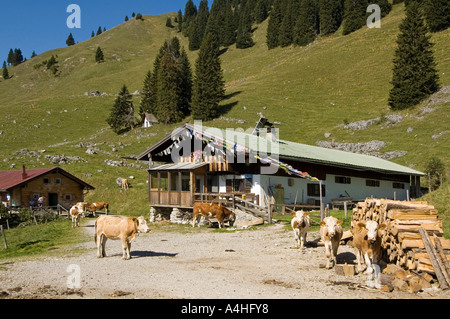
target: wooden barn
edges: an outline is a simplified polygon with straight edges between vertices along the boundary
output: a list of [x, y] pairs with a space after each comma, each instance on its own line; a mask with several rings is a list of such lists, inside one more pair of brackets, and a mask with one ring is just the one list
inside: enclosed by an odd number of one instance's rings
[[402, 200], [420, 195], [420, 177], [425, 174], [412, 169], [380, 158], [291, 142], [277, 139], [277, 132], [267, 120], [262, 118], [255, 129], [245, 132], [241, 130], [225, 130], [198, 125], [186, 124], [178, 128], [138, 156], [139, 160], [149, 161], [149, 202], [152, 207], [175, 207], [190, 208], [195, 201], [226, 197], [230, 200], [238, 196], [264, 208], [274, 199], [276, 204], [299, 204], [314, 206], [334, 204], [344, 201], [358, 202], [368, 197], [387, 198]]
[[2, 203], [7, 207], [16, 208], [37, 206], [39, 198], [43, 199], [41, 206], [55, 208], [59, 205], [69, 209], [71, 205], [84, 200], [85, 191], [96, 189], [94, 187], [60, 168], [26, 169], [24, 164], [22, 170], [4, 171], [0, 171], [0, 198]]

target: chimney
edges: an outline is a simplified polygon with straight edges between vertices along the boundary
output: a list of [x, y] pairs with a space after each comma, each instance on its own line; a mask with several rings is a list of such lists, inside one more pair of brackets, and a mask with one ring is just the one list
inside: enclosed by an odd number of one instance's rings
[[22, 171], [22, 178], [23, 180], [27, 178], [27, 176], [25, 164], [23, 164], [22, 167], [23, 168]]

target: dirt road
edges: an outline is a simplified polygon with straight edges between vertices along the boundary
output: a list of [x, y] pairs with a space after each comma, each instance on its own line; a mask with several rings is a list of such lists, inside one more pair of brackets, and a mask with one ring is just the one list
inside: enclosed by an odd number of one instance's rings
[[[97, 259], [94, 241], [83, 244], [81, 248], [88, 248], [81, 255], [68, 252], [65, 257], [40, 257], [31, 261], [0, 262], [0, 291], [3, 297], [17, 299], [23, 298], [58, 299], [99, 298], [192, 299], [267, 299], [342, 298], [346, 299], [365, 298], [450, 298], [449, 293], [438, 290], [430, 290], [416, 295], [398, 292], [387, 293], [365, 288], [366, 275], [346, 277], [336, 275], [334, 271], [318, 267], [325, 262], [324, 247], [308, 247], [304, 253], [297, 249], [291, 232], [279, 224], [268, 227], [236, 232], [220, 233], [205, 229], [187, 233], [158, 231], [140, 235], [132, 245], [132, 260], [127, 261], [121, 260], [122, 250], [120, 241], [107, 241], [107, 258]], [[339, 249], [338, 263], [355, 258], [351, 247], [344, 246]], [[68, 281], [74, 284], [79, 276], [80, 289], [68, 289]], [[308, 234], [307, 241], [313, 241], [319, 237], [318, 232]], [[93, 236], [92, 220], [85, 228]]]

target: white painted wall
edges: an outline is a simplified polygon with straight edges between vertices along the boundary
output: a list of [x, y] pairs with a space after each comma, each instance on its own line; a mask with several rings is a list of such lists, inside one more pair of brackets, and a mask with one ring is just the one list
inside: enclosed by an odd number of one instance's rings
[[[336, 175], [326, 174], [326, 180], [322, 182], [325, 187], [325, 195], [323, 198], [324, 205], [331, 204], [331, 200], [335, 198], [351, 196], [354, 200], [363, 200], [368, 197], [381, 198], [389, 198], [393, 200], [395, 191], [397, 200], [407, 200], [407, 192], [410, 188], [410, 184], [405, 184], [405, 189], [393, 189], [393, 181], [380, 181], [380, 187], [370, 187], [366, 186], [366, 178], [351, 177], [351, 184], [342, 184], [334, 182]], [[297, 203], [307, 203], [309, 199], [320, 200], [320, 198], [308, 196], [307, 189], [307, 184], [315, 183], [302, 178], [275, 176], [271, 175], [253, 175], [253, 185], [251, 189], [251, 193], [259, 195], [263, 204], [264, 192], [268, 195], [273, 194], [274, 186], [281, 184], [284, 189], [284, 204], [293, 204], [297, 196]], [[234, 179], [245, 178], [245, 175], [223, 175], [219, 177], [219, 192], [226, 193], [226, 179]], [[288, 179], [293, 179], [294, 183], [291, 187], [289, 185]], [[270, 186], [271, 192], [269, 190]]]
[[[343, 184], [335, 183], [335, 175], [331, 175], [327, 174], [326, 179], [323, 183], [325, 186], [325, 195], [323, 198], [324, 205], [331, 204], [331, 200], [342, 196], [346, 197], [349, 196], [356, 200], [363, 200], [368, 197], [381, 198], [388, 198], [393, 199], [395, 191], [397, 200], [407, 200], [407, 192], [410, 188], [410, 184], [405, 184], [405, 189], [393, 189], [393, 181], [380, 181], [380, 187], [370, 187], [366, 186], [366, 178], [351, 177], [351, 184]], [[267, 194], [271, 194], [268, 190], [270, 186], [273, 191], [275, 185], [281, 184], [284, 189], [284, 204], [293, 204], [297, 196], [297, 203], [307, 203], [309, 198], [320, 200], [320, 198], [308, 196], [307, 189], [307, 184], [314, 183], [304, 179], [298, 178], [294, 178], [294, 185], [290, 187], [288, 182], [289, 177], [261, 175], [254, 175], [253, 179], [254, 185], [252, 192], [259, 195], [262, 199], [262, 194], [261, 187], [265, 190]]]

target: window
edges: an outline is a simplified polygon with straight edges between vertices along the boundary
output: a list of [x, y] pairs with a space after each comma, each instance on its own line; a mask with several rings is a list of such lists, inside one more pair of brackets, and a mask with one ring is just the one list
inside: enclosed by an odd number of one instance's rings
[[366, 180], [366, 186], [371, 187], [380, 187], [380, 181], [376, 180]]
[[50, 184], [50, 179], [46, 177], [46, 178], [43, 179], [43, 183], [46, 185]]
[[178, 186], [179, 179], [178, 172], [172, 172], [170, 173], [171, 181], [171, 186], [170, 190], [173, 191], [179, 191], [179, 184]]
[[150, 179], [151, 189], [153, 190], [157, 190], [158, 188], [158, 180], [157, 173], [155, 172], [151, 172], [150, 175]]
[[68, 201], [72, 201], [73, 200], [73, 196], [70, 194], [66, 194], [65, 196], [65, 200]]
[[393, 188], [396, 189], [405, 189], [405, 184], [403, 183], [394, 182], [393, 184]]
[[[309, 196], [316, 197], [320, 197], [320, 184], [307, 184], [307, 195]], [[322, 196], [325, 197], [325, 185], [322, 185]]]
[[227, 193], [240, 192], [244, 192], [245, 190], [245, 180], [241, 179], [227, 179], [226, 181], [226, 185]]
[[161, 172], [160, 175], [161, 191], [168, 191], [168, 173], [166, 172]]
[[56, 178], [55, 180], [55, 184], [58, 185], [62, 185], [62, 181], [61, 178]]
[[182, 186], [182, 191], [185, 192], [189, 192], [190, 190], [190, 173], [188, 172], [182, 172], [182, 182], [181, 180]]
[[340, 184], [351, 184], [351, 179], [350, 177], [340, 176], [335, 176], [335, 183]]
[[208, 176], [208, 192], [211, 193], [218, 193], [219, 191], [219, 176]]

